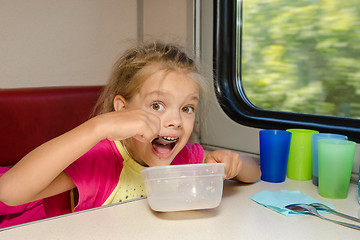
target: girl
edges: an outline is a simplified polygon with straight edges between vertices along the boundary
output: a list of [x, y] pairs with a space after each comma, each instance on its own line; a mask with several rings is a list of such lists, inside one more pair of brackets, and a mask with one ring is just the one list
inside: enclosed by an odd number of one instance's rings
[[[98, 115], [72, 130], [40, 146], [28, 154], [17, 164], [0, 178], [0, 200], [7, 205], [1, 206], [3, 210], [19, 205], [22, 212], [10, 217], [1, 212], [4, 224], [11, 225], [13, 219], [17, 219], [17, 223], [47, 217], [45, 208], [48, 197], [72, 190], [74, 194], [72, 198], [75, 202], [73, 211], [78, 211], [144, 196], [145, 194], [140, 171], [146, 167], [176, 164], [185, 164], [219, 162], [225, 163], [225, 179], [235, 179], [245, 182], [254, 182], [260, 177], [259, 167], [254, 159], [228, 151], [219, 150], [211, 152], [204, 151], [200, 145], [188, 142], [192, 133], [200, 99], [206, 91], [204, 81], [192, 60], [176, 46], [156, 42], [141, 45], [126, 52], [116, 63], [110, 80], [103, 92], [96, 107], [99, 111]], [[24, 216], [35, 209], [37, 211], [33, 218]]]

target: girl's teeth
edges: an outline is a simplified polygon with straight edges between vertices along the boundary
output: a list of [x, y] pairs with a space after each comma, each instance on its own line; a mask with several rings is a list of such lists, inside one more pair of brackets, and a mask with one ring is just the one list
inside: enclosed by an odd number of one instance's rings
[[167, 141], [171, 141], [172, 142], [177, 140], [179, 138], [171, 137], [161, 137], [163, 140]]

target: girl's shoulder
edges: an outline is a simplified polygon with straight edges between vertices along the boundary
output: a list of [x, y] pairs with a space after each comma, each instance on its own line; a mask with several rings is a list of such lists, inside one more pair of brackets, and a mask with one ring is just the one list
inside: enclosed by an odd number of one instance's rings
[[86, 153], [70, 165], [69, 165], [65, 171], [72, 179], [81, 177], [86, 178], [92, 178], [95, 171], [99, 175], [111, 175], [115, 176], [119, 175], [123, 165], [123, 159], [118, 151], [114, 142], [106, 139], [98, 143]]
[[87, 162], [91, 161], [95, 161], [97, 165], [98, 165], [101, 160], [106, 160], [107, 164], [110, 159], [113, 159], [117, 161], [123, 161], [123, 159], [118, 150], [115, 143], [114, 142], [107, 139], [104, 139], [98, 143], [93, 147], [86, 153], [77, 160], [78, 161], [87, 161]]

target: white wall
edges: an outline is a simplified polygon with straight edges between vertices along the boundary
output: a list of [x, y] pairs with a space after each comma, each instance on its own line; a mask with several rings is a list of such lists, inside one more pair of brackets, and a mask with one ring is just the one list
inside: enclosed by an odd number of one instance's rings
[[192, 29], [189, 23], [189, 12], [192, 6], [192, 1], [186, 0], [175, 1], [159, 0], [76, 0], [33, 0], [29, 1], [19, 0], [0, 0], [0, 88], [11, 88], [49, 86], [80, 85], [101, 85], [106, 83], [113, 64], [121, 52], [137, 41], [139, 36], [145, 40], [150, 39], [164, 38], [175, 39], [182, 44], [188, 43], [188, 39], [191, 39]]
[[1, 88], [28, 87], [66, 85], [93, 85], [104, 84], [109, 74], [110, 69], [120, 50], [126, 47], [125, 39], [136, 39], [136, 1], [130, 0], [106, 0], [102, 1], [92, 0], [71, 0], [61, 1], [39, 0], [26, 1], [18, 0], [1, 0], [0, 5], [0, 66]]
[[191, 1], [183, 0], [179, 1], [159, 0], [143, 0], [143, 7], [144, 11], [143, 18], [144, 22], [143, 23], [144, 36], [143, 36], [145, 40], [154, 38], [155, 37], [162, 39], [166, 39], [178, 42], [180, 44], [185, 45], [187, 38], [187, 28], [192, 26], [188, 26], [187, 12], [187, 8], [189, 3], [191, 6]]

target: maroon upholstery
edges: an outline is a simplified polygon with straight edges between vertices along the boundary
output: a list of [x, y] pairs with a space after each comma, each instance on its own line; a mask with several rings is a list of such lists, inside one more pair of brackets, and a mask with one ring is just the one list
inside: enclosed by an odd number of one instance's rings
[[101, 86], [84, 86], [82, 87], [50, 87], [34, 88], [12, 89], [0, 89], [0, 166], [4, 166], [13, 165], [29, 152], [43, 143], [72, 129], [88, 119], [98, 98], [102, 88]]

